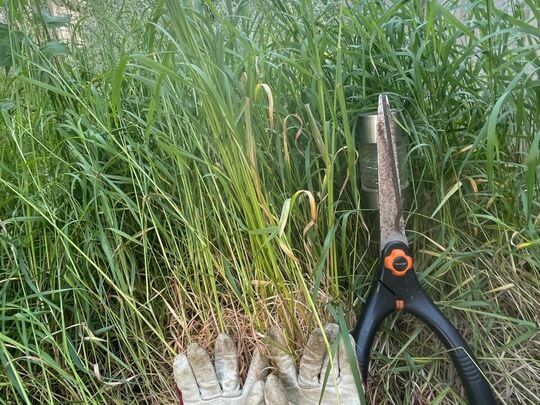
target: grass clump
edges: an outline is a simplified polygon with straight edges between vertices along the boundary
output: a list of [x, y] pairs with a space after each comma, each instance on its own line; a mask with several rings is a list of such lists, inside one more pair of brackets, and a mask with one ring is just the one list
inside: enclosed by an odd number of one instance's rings
[[[161, 403], [175, 400], [170, 367], [171, 357], [193, 339], [209, 345], [220, 330], [240, 337], [240, 348], [247, 353], [271, 324], [281, 323], [298, 349], [307, 331], [333, 318], [352, 326], [367, 293], [377, 254], [372, 214], [361, 209], [354, 124], [358, 114], [374, 108], [379, 92], [389, 92], [392, 104], [402, 110], [409, 139], [412, 198], [408, 224], [423, 285], [470, 342], [502, 403], [537, 403], [539, 399], [538, 299], [540, 292], [538, 168], [539, 118], [538, 15], [534, 1], [510, 2], [499, 8], [489, 0], [463, 6], [456, 2], [263, 2], [189, 2], [162, 0], [148, 6], [101, 0], [80, 6], [71, 22], [41, 10], [39, 2], [5, 2], [2, 32], [2, 84], [0, 162], [0, 241], [1, 261], [0, 398], [6, 403]], [[375, 365], [368, 398], [372, 403], [459, 403], [463, 398], [447, 354], [425, 327], [406, 317], [389, 320], [374, 349]], [[58, 25], [70, 30], [70, 42], [56, 40]]]

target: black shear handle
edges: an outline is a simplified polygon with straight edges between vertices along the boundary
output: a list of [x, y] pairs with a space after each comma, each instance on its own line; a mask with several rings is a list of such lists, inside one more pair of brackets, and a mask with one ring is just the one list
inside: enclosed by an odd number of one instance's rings
[[[421, 288], [415, 288], [414, 296], [405, 305], [404, 310], [411, 313], [427, 324], [431, 330], [435, 332], [450, 354], [462, 382], [468, 400], [471, 405], [491, 405], [497, 403], [490, 385], [481, 372], [477, 365], [467, 344], [456, 329], [435, 305], [429, 297], [425, 294]], [[353, 334], [356, 344], [357, 358], [364, 383], [367, 387], [367, 381], [371, 347], [374, 336], [381, 323], [389, 314], [395, 310], [395, 297], [389, 290], [380, 283], [376, 282], [373, 290], [365, 305], [360, 318]]]
[[395, 299], [393, 294], [380, 283], [375, 282], [372, 290], [365, 304], [353, 334], [356, 344], [356, 355], [365, 388], [367, 385], [371, 346], [376, 332], [384, 319], [395, 309], [394, 305]]
[[439, 338], [448, 350], [459, 375], [468, 400], [471, 405], [489, 405], [497, 403], [490, 385], [479, 368], [467, 344], [456, 329], [424, 292], [421, 290], [416, 292], [416, 296], [408, 304], [405, 309], [426, 323], [429, 327]]

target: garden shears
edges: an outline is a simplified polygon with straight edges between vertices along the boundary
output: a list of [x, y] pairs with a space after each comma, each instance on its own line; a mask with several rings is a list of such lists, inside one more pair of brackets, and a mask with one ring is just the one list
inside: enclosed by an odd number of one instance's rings
[[412, 253], [406, 237], [397, 157], [395, 127], [387, 96], [383, 94], [379, 96], [376, 129], [377, 137], [378, 187], [380, 226], [380, 255], [370, 295], [366, 302], [353, 335], [355, 339], [357, 358], [365, 386], [367, 381], [371, 345], [375, 334], [384, 319], [394, 311], [405, 311], [417, 317], [429, 326], [446, 347], [459, 375], [469, 403], [475, 405], [480, 404], [484, 405], [497, 404], [490, 385], [478, 366], [467, 344], [460, 334], [426, 294], [416, 276], [414, 271]]

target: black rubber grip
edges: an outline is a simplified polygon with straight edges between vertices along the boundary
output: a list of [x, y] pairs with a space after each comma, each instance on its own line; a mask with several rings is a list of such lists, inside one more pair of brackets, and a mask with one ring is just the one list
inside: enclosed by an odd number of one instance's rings
[[448, 350], [458, 372], [468, 400], [471, 405], [489, 405], [497, 403], [493, 392], [488, 381], [486, 379], [479, 368], [467, 344], [458, 331], [436, 306], [428, 296], [422, 291], [418, 291], [413, 300], [407, 303], [405, 310], [416, 316], [427, 324], [431, 330], [435, 332], [441, 341]]
[[374, 336], [381, 323], [394, 309], [394, 296], [385, 288], [379, 283], [375, 283], [374, 288], [366, 302], [363, 309], [359, 320], [353, 334], [356, 344], [356, 350], [357, 358], [363, 380], [364, 386], [367, 386], [370, 356], [370, 352]]

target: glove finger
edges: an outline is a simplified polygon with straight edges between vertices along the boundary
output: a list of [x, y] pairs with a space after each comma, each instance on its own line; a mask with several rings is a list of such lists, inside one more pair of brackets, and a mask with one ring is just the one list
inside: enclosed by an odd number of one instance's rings
[[265, 405], [287, 405], [288, 403], [287, 395], [284, 387], [281, 382], [274, 374], [270, 374], [267, 378], [265, 383], [264, 390], [264, 395]]
[[261, 357], [258, 349], [256, 347], [253, 352], [252, 359], [247, 373], [246, 378], [243, 389], [244, 391], [248, 391], [252, 389], [251, 387], [258, 381], [264, 379], [266, 371], [266, 363]]
[[315, 329], [311, 334], [306, 344], [303, 355], [300, 362], [299, 374], [298, 378], [299, 386], [307, 388], [319, 385], [319, 378], [324, 359], [326, 352], [325, 336], [326, 330]]
[[214, 368], [207, 353], [202, 347], [195, 343], [189, 346], [187, 350], [187, 357], [191, 366], [194, 375], [197, 382], [202, 399], [209, 399], [214, 398], [220, 395], [221, 391]]
[[355, 384], [353, 370], [353, 366], [358, 372], [358, 365], [356, 355], [354, 338], [349, 334], [347, 334], [350, 344], [347, 348], [347, 343], [343, 338], [340, 342], [338, 355], [339, 359], [339, 364], [341, 383], [344, 385]]
[[227, 396], [239, 394], [240, 388], [238, 369], [238, 357], [236, 347], [231, 337], [226, 334], [220, 334], [217, 339], [215, 345], [215, 369], [218, 381], [221, 386], [222, 391], [225, 396]]
[[339, 383], [339, 366], [338, 351], [335, 347], [336, 338], [338, 338], [339, 332], [339, 326], [334, 323], [330, 323], [325, 326], [331, 351], [329, 354], [326, 346], [325, 349], [325, 354], [321, 370], [320, 379], [321, 384], [326, 382], [326, 386], [333, 387]]
[[272, 339], [269, 343], [268, 349], [272, 360], [275, 364], [278, 370], [280, 378], [286, 389], [292, 389], [297, 387], [298, 380], [297, 379], [297, 372], [296, 365], [291, 355], [286, 351], [287, 347], [282, 329], [276, 328], [272, 328], [268, 334], [268, 336]]
[[173, 372], [175, 383], [182, 394], [182, 398], [187, 402], [194, 402], [200, 400], [199, 388], [187, 357], [185, 354], [179, 354], [175, 359], [173, 365]]
[[264, 382], [261, 380], [257, 380], [253, 385], [251, 389], [247, 394], [245, 401], [245, 405], [264, 405]]

